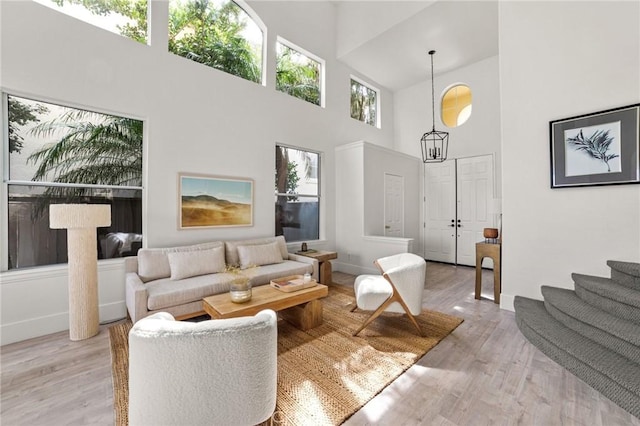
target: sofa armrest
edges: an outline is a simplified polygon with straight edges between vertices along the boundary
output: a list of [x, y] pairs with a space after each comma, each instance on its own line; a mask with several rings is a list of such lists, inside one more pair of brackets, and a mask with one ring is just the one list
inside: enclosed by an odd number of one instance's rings
[[148, 298], [147, 290], [144, 283], [141, 280], [137, 273], [133, 272], [128, 272], [126, 275], [126, 295], [125, 293], [127, 309], [133, 323], [148, 315], [148, 306], [147, 302]]
[[307, 263], [313, 265], [313, 271], [312, 276], [315, 280], [319, 282], [319, 263], [316, 259], [292, 253], [288, 253], [288, 260], [297, 261], [303, 263]]
[[138, 269], [138, 265], [137, 256], [129, 256], [124, 258], [125, 260], [125, 273], [136, 272], [137, 274]]

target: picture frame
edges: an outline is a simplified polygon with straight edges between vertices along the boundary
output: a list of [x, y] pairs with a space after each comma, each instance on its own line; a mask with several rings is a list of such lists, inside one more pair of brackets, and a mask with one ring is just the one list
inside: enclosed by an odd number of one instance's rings
[[640, 182], [640, 103], [568, 118], [551, 121], [549, 125], [550, 131], [551, 188], [624, 184], [636, 184]]
[[234, 227], [253, 226], [253, 201], [254, 181], [248, 178], [244, 178], [208, 175], [202, 174], [178, 173], [178, 229], [195, 229], [221, 227]]

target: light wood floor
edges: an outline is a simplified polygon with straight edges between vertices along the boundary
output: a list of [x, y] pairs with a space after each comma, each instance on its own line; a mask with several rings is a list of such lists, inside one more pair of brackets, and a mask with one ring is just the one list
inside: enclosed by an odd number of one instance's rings
[[[455, 331], [347, 421], [347, 425], [601, 425], [640, 425], [640, 421], [623, 410], [542, 354], [522, 336], [516, 326], [513, 313], [501, 310], [489, 299], [492, 295], [492, 273], [486, 270], [483, 279], [483, 300], [478, 301], [473, 298], [474, 272], [472, 268], [429, 263], [424, 307], [460, 316], [465, 320]], [[113, 416], [108, 327], [102, 326], [99, 336], [80, 342], [69, 342], [67, 331], [1, 347], [1, 401], [0, 422], [3, 426], [24, 425], [113, 425]], [[355, 277], [334, 271], [334, 282], [350, 285]]]

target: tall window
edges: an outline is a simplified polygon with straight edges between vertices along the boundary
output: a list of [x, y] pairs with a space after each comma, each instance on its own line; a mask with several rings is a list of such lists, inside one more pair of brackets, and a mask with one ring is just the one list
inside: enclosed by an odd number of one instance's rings
[[227, 0], [169, 0], [169, 51], [175, 54], [197, 62], [258, 83], [262, 83], [263, 32], [257, 23], [246, 11], [233, 1]]
[[278, 38], [277, 47], [276, 70], [276, 89], [295, 97], [299, 98], [316, 105], [323, 106], [322, 82], [323, 80], [323, 62], [320, 58], [315, 58], [310, 54], [305, 52], [282, 39]]
[[6, 95], [5, 99], [8, 118], [5, 130], [9, 140], [6, 155], [9, 167], [4, 177], [7, 183], [8, 229], [7, 269], [62, 263], [67, 262], [66, 231], [49, 229], [49, 205], [56, 203], [82, 203], [111, 204], [112, 227], [98, 229], [98, 258], [109, 258], [135, 255], [142, 242], [142, 155], [143, 121], [109, 115]]
[[351, 117], [358, 120], [373, 126], [379, 127], [378, 114], [378, 91], [351, 77], [351, 96], [350, 105]]
[[147, 40], [147, 13], [148, 7], [147, 0], [34, 0], [39, 3], [96, 26], [146, 44]]
[[319, 173], [320, 167], [320, 157], [319, 153], [284, 146], [276, 145], [275, 198], [275, 235], [284, 235], [287, 241], [306, 241], [319, 239], [320, 193]]

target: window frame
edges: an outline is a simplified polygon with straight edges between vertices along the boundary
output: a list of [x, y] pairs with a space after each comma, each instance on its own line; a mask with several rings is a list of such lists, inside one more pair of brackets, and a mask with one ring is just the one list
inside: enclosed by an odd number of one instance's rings
[[[442, 124], [448, 128], [456, 128], [461, 126], [467, 123], [471, 117], [472, 112], [470, 112], [466, 120], [459, 124], [457, 122], [460, 115], [463, 110], [468, 107], [473, 107], [473, 92], [470, 85], [466, 83], [462, 82], [456, 82], [446, 87], [442, 92], [440, 96], [439, 106], [440, 120]], [[458, 94], [455, 95], [455, 105], [451, 109], [458, 112], [455, 116], [456, 120], [456, 124], [454, 125], [447, 124], [445, 121], [445, 110], [444, 106], [445, 102], [445, 98], [449, 93], [449, 92], [454, 89], [459, 87], [463, 86], [467, 88], [469, 92], [470, 101], [468, 104], [461, 108], [458, 107]]]
[[[71, 13], [67, 11], [62, 10], [64, 6], [60, 6], [56, 4], [51, 0], [32, 0], [36, 3], [42, 6], [63, 14], [92, 26], [127, 39], [134, 41], [147, 46], [150, 46], [151, 42], [150, 22], [151, 14], [151, 3], [155, 0], [146, 0], [146, 20], [145, 39], [144, 43], [122, 34], [114, 30], [107, 28], [103, 25], [99, 25], [84, 18]], [[75, 4], [75, 6], [84, 8], [86, 12], [91, 14], [91, 15], [99, 17], [99, 19], [103, 18], [102, 16], [93, 12], [83, 5], [79, 4]]]
[[263, 35], [262, 39], [261, 74], [261, 80], [260, 84], [265, 87], [267, 83], [267, 76], [268, 72], [267, 63], [267, 50], [268, 30], [266, 25], [255, 11], [244, 0], [229, 0], [232, 1], [246, 13], [256, 24], [261, 30]]
[[[381, 129], [381, 93], [379, 89], [372, 85], [366, 82], [362, 79], [354, 75], [350, 75], [350, 79], [369, 89], [376, 93], [376, 124], [371, 124], [354, 118], [349, 114], [350, 118], [372, 126], [376, 128]], [[349, 87], [352, 85], [350, 83]]]
[[[290, 145], [282, 143], [276, 142], [275, 149], [282, 147], [283, 148], [296, 150], [316, 154], [318, 157], [317, 172], [317, 183], [318, 191], [317, 195], [312, 194], [294, 193], [296, 194], [284, 193], [280, 193], [275, 190], [274, 193], [275, 198], [295, 195], [295, 196], [307, 198], [316, 198], [318, 203], [318, 238], [314, 240], [303, 240], [306, 241], [322, 241], [324, 233], [323, 229], [324, 217], [324, 200], [322, 194], [322, 178], [323, 174], [322, 172], [323, 156], [324, 158], [323, 152], [299, 146]], [[275, 209], [277, 202], [274, 205], [274, 235], [275, 233]], [[300, 241], [287, 241], [287, 243], [296, 243]], [[275, 167], [275, 160], [274, 163], [274, 169], [277, 174], [277, 170]]]
[[[326, 90], [325, 85], [326, 61], [318, 56], [280, 36], [276, 36], [276, 47], [275, 64], [274, 75], [278, 65], [277, 44], [279, 43], [297, 52], [318, 63], [320, 68], [319, 77], [320, 105], [316, 105], [324, 109], [326, 105]], [[274, 87], [276, 92], [283, 93], [300, 100], [305, 101], [305, 100], [288, 94], [277, 89], [277, 83]], [[314, 105], [311, 102], [306, 102]]]
[[[146, 155], [148, 136], [147, 119], [134, 114], [117, 112], [84, 105], [69, 101], [60, 100], [24, 92], [2, 89], [0, 93], [0, 113], [3, 123], [0, 127], [1, 144], [0, 157], [0, 164], [2, 164], [2, 185], [0, 185], [0, 254], [0, 273], [14, 273], [27, 270], [56, 267], [60, 265], [56, 263], [8, 269], [9, 239], [9, 186], [84, 188], [93, 189], [141, 190], [141, 212], [142, 236], [146, 234], [146, 163]], [[8, 124], [9, 111], [8, 100], [10, 96], [53, 105], [101, 114], [126, 118], [141, 121], [143, 125], [142, 144], [141, 186], [65, 183], [57, 182], [10, 179], [10, 161]], [[98, 259], [98, 262], [107, 262], [115, 260], [111, 259]], [[143, 237], [143, 248], [146, 240]]]
[[[264, 22], [248, 3], [243, 0], [226, 0], [232, 3], [246, 14], [260, 30], [262, 34], [260, 70], [260, 82], [255, 82], [240, 75], [235, 74], [216, 67], [199, 62], [187, 57], [171, 51], [169, 47], [169, 40], [170, 36], [169, 31], [169, 26], [167, 25], [165, 34], [167, 38], [166, 49], [167, 53], [199, 64], [218, 71], [264, 86], [267, 84], [267, 34], [268, 36], [267, 27]], [[171, 0], [165, 0], [167, 13], [170, 18], [171, 12]], [[197, 1], [195, 0], [183, 0], [186, 1]], [[156, 0], [146, 0], [152, 2]], [[170, 19], [167, 22], [169, 25]]]

